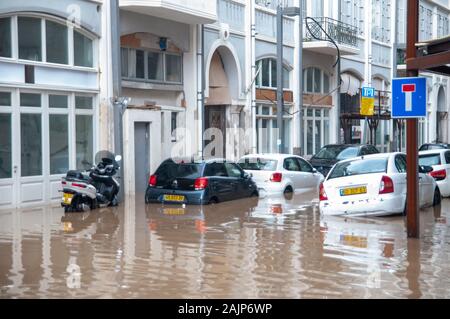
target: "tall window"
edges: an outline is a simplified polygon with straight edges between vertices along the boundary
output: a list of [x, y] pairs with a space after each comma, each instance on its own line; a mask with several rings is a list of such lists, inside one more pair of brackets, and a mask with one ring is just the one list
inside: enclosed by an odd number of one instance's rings
[[37, 61], [42, 61], [41, 33], [41, 19], [37, 18], [27, 17], [18, 17], [18, 29], [19, 51], [19, 58], [21, 59]]
[[157, 82], [175, 84], [182, 84], [183, 66], [183, 58], [181, 54], [158, 51], [147, 51], [140, 49], [138, 50], [126, 48], [121, 48], [122, 77], [128, 79], [134, 79], [143, 80], [151, 82]]
[[[256, 127], [257, 131], [257, 145], [259, 153], [273, 153], [278, 151], [277, 141], [279, 137], [276, 108], [266, 104], [261, 104], [257, 106], [257, 123]], [[284, 128], [284, 134], [285, 148], [282, 152], [291, 153], [291, 128], [292, 116], [289, 115], [291, 107], [286, 105], [285, 106], [285, 113], [283, 118]]]
[[74, 31], [74, 64], [77, 66], [89, 67], [93, 67], [93, 41], [78, 31]]
[[[11, 139], [12, 129], [11, 114], [7, 113], [0, 113], [0, 136], [3, 138], [0, 138], [0, 179], [5, 178], [12, 178], [12, 143]], [[0, 100], [0, 106], [2, 104]]]
[[[277, 60], [270, 58], [266, 59], [262, 59], [257, 62], [257, 70], [261, 70], [260, 71], [256, 80], [256, 86], [259, 87], [273, 88], [277, 88]], [[290, 83], [289, 79], [290, 71], [285, 67], [283, 67], [283, 86], [286, 90], [290, 88]]]
[[57, 63], [62, 64], [68, 64], [68, 31], [67, 27], [61, 24], [52, 21], [46, 20], [46, 48], [47, 62]]
[[330, 130], [330, 113], [329, 109], [321, 108], [306, 108], [303, 112], [303, 122], [304, 138], [303, 145], [304, 155], [311, 155], [315, 154], [325, 145], [329, 144]]
[[11, 40], [11, 18], [0, 18], [0, 57], [11, 57], [12, 55]]
[[329, 75], [320, 69], [315, 67], [311, 67], [304, 70], [304, 93], [314, 93], [325, 94], [329, 93], [330, 87], [330, 82]]

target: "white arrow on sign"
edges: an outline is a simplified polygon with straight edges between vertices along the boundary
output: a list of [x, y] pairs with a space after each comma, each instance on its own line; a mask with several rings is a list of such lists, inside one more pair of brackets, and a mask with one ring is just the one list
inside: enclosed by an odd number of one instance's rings
[[416, 85], [414, 84], [403, 84], [402, 87], [402, 92], [405, 93], [405, 111], [410, 112], [412, 111], [412, 95], [416, 90]]

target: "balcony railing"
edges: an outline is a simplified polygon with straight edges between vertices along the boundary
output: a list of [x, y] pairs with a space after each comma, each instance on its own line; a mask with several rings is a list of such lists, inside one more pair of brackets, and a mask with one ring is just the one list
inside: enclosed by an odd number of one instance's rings
[[[348, 45], [353, 47], [357, 47], [357, 40], [358, 28], [349, 24], [343, 23], [343, 22], [326, 17], [315, 17], [314, 20], [318, 22], [318, 24], [310, 19], [306, 19], [309, 29], [305, 27], [304, 30], [304, 41], [318, 41], [319, 38], [322, 41], [329, 41], [328, 36], [332, 38], [335, 42], [339, 44]], [[326, 32], [325, 34], [324, 29]]]

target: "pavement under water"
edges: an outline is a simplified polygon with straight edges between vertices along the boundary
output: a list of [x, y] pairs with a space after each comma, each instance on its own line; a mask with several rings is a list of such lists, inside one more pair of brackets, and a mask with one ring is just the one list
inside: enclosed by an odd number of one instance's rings
[[61, 208], [48, 207], [0, 212], [0, 298], [450, 298], [450, 200], [444, 200], [441, 206], [421, 211], [421, 239], [406, 239], [405, 219], [401, 216], [370, 218], [321, 217], [313, 194], [296, 194], [293, 198], [271, 197], [246, 199], [209, 206], [145, 205], [142, 196], [127, 199], [118, 207], [83, 213], [64, 213]]

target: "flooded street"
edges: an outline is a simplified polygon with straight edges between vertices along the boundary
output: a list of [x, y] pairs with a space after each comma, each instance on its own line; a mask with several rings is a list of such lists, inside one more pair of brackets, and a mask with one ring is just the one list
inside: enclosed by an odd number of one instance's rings
[[446, 199], [440, 207], [421, 212], [422, 239], [418, 240], [407, 240], [403, 216], [380, 218], [321, 218], [316, 204], [310, 206], [312, 195], [302, 194], [290, 200], [277, 198], [248, 199], [205, 207], [193, 207], [145, 205], [142, 196], [128, 200], [118, 208], [100, 210], [82, 214], [76, 213], [64, 214], [62, 209], [50, 207], [30, 210], [0, 212], [0, 298], [275, 298], [450, 298], [450, 201]]

